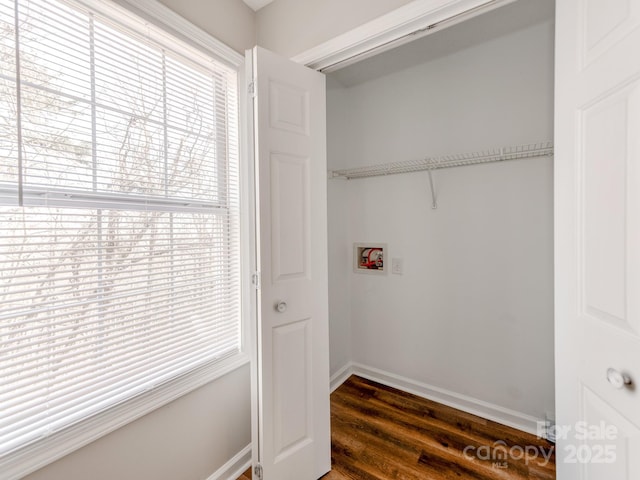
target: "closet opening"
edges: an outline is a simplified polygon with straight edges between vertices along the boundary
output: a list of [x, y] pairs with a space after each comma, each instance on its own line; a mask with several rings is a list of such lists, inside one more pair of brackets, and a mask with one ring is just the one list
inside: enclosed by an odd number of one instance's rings
[[[327, 74], [328, 202], [330, 351], [332, 387], [340, 385], [351, 373], [394, 386], [532, 434], [541, 434], [554, 420], [553, 149], [554, 87], [554, 0], [520, 0]], [[355, 245], [385, 244], [383, 274], [361, 276], [354, 268]]]

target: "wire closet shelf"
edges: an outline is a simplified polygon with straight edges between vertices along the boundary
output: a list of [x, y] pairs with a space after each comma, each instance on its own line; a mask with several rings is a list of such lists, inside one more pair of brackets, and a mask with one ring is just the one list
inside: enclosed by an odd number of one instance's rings
[[427, 157], [422, 159], [367, 166], [350, 169], [334, 170], [329, 171], [329, 178], [340, 178], [353, 179], [423, 171], [428, 171], [445, 168], [456, 167], [520, 159], [553, 156], [554, 151], [553, 142], [543, 142], [530, 144], [497, 148], [491, 150], [436, 157]]

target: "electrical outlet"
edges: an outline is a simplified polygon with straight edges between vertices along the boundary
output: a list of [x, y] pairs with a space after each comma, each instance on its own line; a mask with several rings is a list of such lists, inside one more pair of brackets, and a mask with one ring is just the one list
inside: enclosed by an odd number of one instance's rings
[[403, 259], [401, 258], [393, 258], [392, 261], [392, 273], [395, 274], [399, 275], [403, 274]]

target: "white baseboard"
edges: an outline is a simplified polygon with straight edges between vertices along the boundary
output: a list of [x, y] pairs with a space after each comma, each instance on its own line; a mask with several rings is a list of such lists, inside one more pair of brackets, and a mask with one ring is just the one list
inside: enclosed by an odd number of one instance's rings
[[350, 377], [353, 373], [353, 363], [349, 362], [331, 375], [330, 380], [330, 392], [332, 393]]
[[[376, 368], [357, 363], [349, 362], [334, 373], [330, 379], [330, 391], [332, 392], [345, 382], [352, 374], [443, 404], [496, 422], [535, 435], [537, 431], [538, 422], [544, 420], [468, 396], [420, 382]], [[236, 480], [251, 464], [251, 444], [247, 446], [210, 476], [207, 480]]]
[[342, 384], [352, 374], [419, 396], [510, 427], [532, 434], [537, 434], [537, 427], [539, 422], [544, 420], [465, 395], [417, 381], [376, 368], [357, 363], [349, 363], [331, 376], [331, 388], [332, 392]]
[[211, 475], [207, 480], [236, 480], [251, 465], [252, 456], [251, 443], [245, 447], [232, 458]]

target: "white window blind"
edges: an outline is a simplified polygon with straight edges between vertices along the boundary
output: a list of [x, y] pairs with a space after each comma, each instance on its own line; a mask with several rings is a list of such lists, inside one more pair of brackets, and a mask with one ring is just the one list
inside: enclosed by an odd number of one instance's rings
[[93, 11], [82, 2], [46, 0], [0, 0], [0, 458], [186, 373], [240, 351], [240, 271], [237, 72], [130, 15]]

